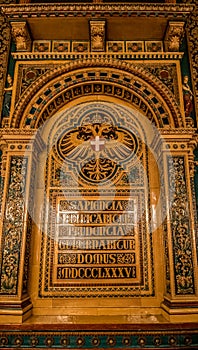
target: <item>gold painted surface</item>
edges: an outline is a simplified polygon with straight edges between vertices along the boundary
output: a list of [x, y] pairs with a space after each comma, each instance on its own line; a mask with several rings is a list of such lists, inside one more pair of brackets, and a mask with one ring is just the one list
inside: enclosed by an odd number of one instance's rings
[[[42, 22], [39, 18], [28, 18], [27, 22], [31, 32], [33, 40], [53, 40], [60, 39], [65, 40], [66, 37], [68, 41], [69, 40], [89, 40], [89, 22], [87, 18], [78, 17], [78, 25], [76, 25], [76, 19], [67, 17], [67, 18], [62, 17], [60, 22], [60, 18], [42, 18]], [[142, 19], [133, 17], [134, 18], [126, 18], [120, 19], [114, 18], [108, 18], [107, 21], [108, 30], [107, 35], [107, 40], [151, 40], [154, 38], [157, 40], [163, 40], [163, 36], [167, 25], [167, 19], [163, 18], [144, 18], [144, 26], [142, 26]], [[120, 31], [120, 26], [122, 26], [122, 31]]]
[[[109, 187], [104, 185], [99, 198], [96, 189], [98, 184], [96, 180], [101, 179], [101, 170], [94, 180], [90, 174], [93, 170], [93, 164], [86, 165], [76, 172], [63, 165], [63, 158], [68, 155], [68, 143], [65, 151], [65, 144], [58, 147], [58, 141], [50, 152], [45, 172], [35, 180], [36, 186], [34, 199], [37, 222], [33, 225], [32, 232], [31, 258], [28, 281], [28, 291], [33, 303], [33, 317], [29, 318], [28, 323], [125, 323], [156, 323], [168, 321], [173, 322], [188, 322], [197, 321], [197, 286], [193, 295], [178, 296], [175, 292], [175, 282], [174, 247], [170, 224], [167, 238], [164, 226], [160, 226], [152, 233], [152, 241], [148, 239], [148, 231], [144, 228], [149, 216], [155, 210], [160, 188], [156, 160], [143, 144], [140, 152], [145, 172], [149, 179], [149, 191], [145, 191], [145, 182], [139, 183], [142, 193], [137, 195], [138, 181], [134, 185], [133, 192], [128, 195], [129, 184], [122, 185], [124, 171], [118, 172], [118, 177], [113, 177], [110, 170], [108, 179], [112, 181]], [[192, 246], [195, 286], [197, 285], [196, 249], [193, 233], [195, 229], [193, 207], [195, 198], [192, 189], [192, 180], [194, 175], [193, 148], [197, 141], [192, 128], [185, 129], [185, 124], [179, 56], [177, 52], [177, 59], [165, 60], [167, 56], [160, 52], [160, 60], [154, 59], [154, 53], [149, 57], [147, 52], [146, 61], [139, 56], [130, 56], [130, 61], [123, 62], [123, 66], [117, 64], [125, 57], [113, 59], [111, 55], [106, 69], [107, 56], [96, 56], [92, 63], [94, 67], [86, 67], [86, 54], [81, 57], [82, 61], [79, 65], [75, 61], [71, 64], [72, 80], [79, 82], [77, 74], [83, 73], [86, 82], [89, 71], [95, 71], [98, 85], [102, 82], [99, 75], [100, 71], [107, 72], [109, 78], [119, 70], [121, 80], [128, 77], [125, 71], [134, 66], [131, 82], [143, 83], [148, 78], [151, 71], [155, 71], [147, 87], [155, 83], [159, 89], [157, 94], [152, 92], [152, 98], [157, 97], [166, 105], [168, 97], [173, 96], [169, 105], [170, 121], [175, 108], [175, 119], [161, 131], [167, 142], [172, 154], [179, 157], [185, 156], [185, 162], [186, 198], [189, 202], [190, 238]], [[73, 232], [69, 237], [70, 243], [61, 239], [61, 227], [72, 227], [75, 233], [83, 232], [81, 221], [89, 219], [85, 226], [89, 234], [93, 225], [102, 232], [104, 225], [113, 226], [114, 212], [123, 212], [122, 202], [139, 204], [138, 209], [141, 213], [145, 207], [148, 215], [146, 220], [144, 216], [140, 225], [134, 229], [133, 235], [124, 237], [130, 249], [125, 252], [131, 260], [125, 267], [136, 269], [136, 276], [121, 274], [114, 276], [119, 253], [124, 254], [116, 244], [100, 251], [97, 245], [89, 242], [86, 246], [74, 245]], [[52, 86], [71, 75], [67, 72], [72, 57], [61, 56], [58, 61], [53, 54], [47, 62], [42, 54], [38, 54], [39, 60], [35, 61], [36, 53], [27, 56], [14, 54], [18, 61], [16, 67], [13, 88], [13, 95], [11, 107], [11, 116], [15, 111], [15, 105], [20, 95], [24, 94], [21, 100], [20, 115], [25, 120], [26, 114], [23, 110], [24, 97], [29, 90], [27, 110], [30, 111], [32, 101], [36, 101], [49, 85], [51, 78]], [[142, 18], [107, 18], [107, 41], [134, 40], [163, 40], [168, 20], [164, 18], [146, 18], [142, 27]], [[55, 40], [59, 39], [89, 41], [89, 19], [78, 17], [78, 27], [74, 18], [53, 18], [47, 19], [27, 18], [33, 40]], [[23, 124], [23, 129], [11, 129], [12, 136], [5, 133], [2, 143], [3, 155], [3, 177], [5, 181], [5, 188], [3, 196], [3, 211], [6, 205], [6, 191], [9, 185], [9, 155], [23, 156], [25, 152], [25, 145], [29, 144], [31, 136], [27, 125]], [[110, 102], [128, 107], [139, 112], [144, 105], [149, 106], [144, 100], [135, 106], [135, 98], [139, 98], [138, 93], [131, 102], [120, 98], [115, 80], [112, 85], [117, 95], [113, 96], [96, 95], [92, 89], [92, 96], [78, 96], [78, 89], [72, 89], [73, 99], [67, 105], [62, 105], [59, 111], [91, 101]], [[82, 293], [78, 299], [75, 287], [80, 283], [76, 278], [75, 264], [84, 268], [90, 268], [91, 262], [95, 265], [106, 265], [105, 259], [111, 259], [111, 270], [105, 270], [106, 276], [100, 273], [100, 280], [95, 278], [94, 286], [107, 288], [109, 298], [102, 298], [100, 291], [95, 293], [96, 298], [84, 298], [93, 286], [93, 279], [84, 274], [81, 283]], [[30, 309], [24, 316], [18, 315], [26, 310], [23, 305], [16, 316], [10, 306], [17, 307], [15, 301], [5, 295], [1, 297], [2, 312], [0, 322], [21, 322], [32, 313]], [[48, 209], [43, 212], [47, 215], [46, 225], [50, 238], [42, 233], [44, 220], [42, 215], [45, 198], [45, 188], [49, 204], [56, 210], [57, 218], [53, 217]], [[56, 175], [63, 168], [80, 187], [80, 191], [76, 191], [76, 187], [61, 184]], [[161, 69], [167, 64], [165, 73], [175, 81], [169, 90], [163, 90], [165, 82], [159, 80]], [[123, 282], [128, 286], [136, 283], [136, 292], [128, 297], [118, 290]], [[22, 299], [22, 274], [25, 263], [25, 239], [22, 248], [23, 255], [20, 264], [19, 289], [20, 299]], [[113, 185], [119, 190], [125, 191], [125, 196], [116, 193], [113, 206], [109, 209], [108, 205]], [[70, 298], [61, 291], [63, 298], [57, 292], [57, 288], [64, 289], [68, 282], [72, 284]], [[164, 298], [166, 285], [168, 293], [167, 299], [177, 302], [175, 306], [160, 305]], [[92, 135], [93, 147], [97, 148], [97, 140], [104, 142], [99, 131]], [[113, 279], [117, 289], [117, 298], [112, 298], [110, 287]], [[164, 171], [165, 185], [170, 180], [166, 165]], [[76, 199], [79, 205], [78, 213], [71, 208]], [[98, 157], [94, 164], [96, 171], [102, 166]], [[165, 255], [170, 267], [170, 277], [167, 272], [164, 257]], [[147, 74], [139, 79], [140, 69], [148, 70]], [[58, 79], [52, 76], [60, 66]], [[147, 296], [144, 290], [146, 278], [148, 279]], [[50, 115], [51, 120], [58, 110], [58, 106]], [[36, 76], [35, 80], [29, 83], [28, 77]], [[40, 89], [34, 94], [36, 84], [40, 84]], [[28, 172], [28, 188], [30, 185], [30, 166]], [[155, 218], [157, 226], [160, 215], [159, 211]], [[70, 195], [69, 199], [63, 196], [63, 191]], [[52, 108], [46, 96], [46, 106]], [[58, 91], [53, 90], [54, 96], [58, 96]], [[179, 125], [178, 129], [174, 129], [172, 125]], [[167, 92], [161, 98], [161, 91]], [[93, 57], [89, 56], [88, 66]], [[37, 162], [38, 157], [31, 151]], [[92, 202], [92, 207], [84, 204]], [[49, 72], [50, 80], [45, 79]], [[97, 200], [99, 207], [93, 205]], [[97, 226], [92, 220], [98, 220]], [[118, 141], [123, 144], [123, 137]], [[120, 25], [124, 29], [120, 33]], [[88, 139], [89, 147], [92, 139]], [[5, 307], [9, 300], [9, 308]], [[135, 64], [133, 58], [138, 58]], [[68, 137], [68, 132], [62, 135]], [[41, 257], [43, 271], [41, 272]], [[133, 159], [129, 160], [134, 166]], [[116, 258], [116, 265], [112, 262]], [[75, 237], [80, 240], [77, 233]], [[68, 61], [63, 63], [63, 58]], [[161, 156], [159, 151], [159, 161]]]
[[[67, 120], [67, 124], [60, 124], [54, 130], [53, 149], [49, 152], [46, 172], [47, 200], [50, 204], [49, 211], [44, 214], [47, 219], [45, 231], [43, 235], [42, 258], [43, 272], [41, 276], [42, 286], [40, 292], [42, 297], [91, 297], [130, 295], [139, 296], [139, 292], [145, 295], [151, 295], [153, 287], [150, 242], [151, 237], [148, 232], [145, 214], [149, 209], [143, 205], [145, 201], [147, 207], [147, 193], [144, 189], [144, 170], [148, 167], [146, 158], [147, 148], [141, 139], [138, 123], [134, 120], [133, 127], [130, 132], [130, 119], [126, 117], [125, 127], [116, 127], [116, 113], [115, 106], [101, 102], [93, 103], [77, 106], [79, 110], [71, 122], [78, 126], [73, 129], [63, 112], [63, 122]], [[124, 169], [120, 164], [124, 161]]]
[[88, 315], [86, 316], [33, 316], [29, 318], [29, 319], [25, 321], [25, 324], [81, 324], [118, 324], [145, 323], [162, 323], [167, 322], [165, 318], [163, 316], [159, 315], [136, 315], [120, 316], [122, 315], [116, 316], [107, 316], [109, 315], [95, 316]]

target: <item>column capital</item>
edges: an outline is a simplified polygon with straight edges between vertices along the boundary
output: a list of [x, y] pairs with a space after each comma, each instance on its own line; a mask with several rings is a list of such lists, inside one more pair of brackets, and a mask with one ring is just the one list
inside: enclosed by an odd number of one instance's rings
[[14, 40], [16, 44], [16, 50], [19, 51], [31, 51], [31, 38], [30, 34], [26, 21], [22, 21], [20, 22], [11, 22], [12, 34]]
[[4, 129], [0, 129], [0, 144], [9, 145], [8, 149], [13, 150], [15, 147], [15, 149], [23, 151], [26, 149], [26, 151], [32, 151], [32, 150], [40, 152], [41, 151], [45, 148], [45, 144], [40, 134], [37, 129], [22, 129], [6, 128]]
[[178, 52], [179, 50], [180, 45], [184, 35], [184, 22], [174, 22], [170, 21], [167, 28], [165, 35], [165, 41], [164, 39], [165, 46], [165, 50], [168, 51], [172, 52], [173, 51]]
[[105, 50], [105, 31], [106, 21], [104, 20], [92, 20], [89, 22], [90, 26], [90, 43], [91, 51], [100, 52], [104, 52]]

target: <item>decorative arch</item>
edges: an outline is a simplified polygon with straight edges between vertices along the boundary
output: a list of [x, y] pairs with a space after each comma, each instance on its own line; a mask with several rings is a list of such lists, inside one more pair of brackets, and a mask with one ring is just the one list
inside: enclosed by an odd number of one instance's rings
[[47, 72], [33, 83], [22, 95], [17, 104], [10, 123], [10, 127], [31, 128], [37, 128], [41, 125], [63, 106], [73, 100], [85, 95], [102, 95], [113, 96], [128, 102], [141, 111], [152, 122], [159, 128], [169, 126], [173, 128], [178, 127], [183, 127], [184, 124], [178, 104], [170, 90], [156, 77], [142, 67], [126, 62], [109, 59], [100, 60], [96, 58], [90, 58], [79, 61], [72, 62]]

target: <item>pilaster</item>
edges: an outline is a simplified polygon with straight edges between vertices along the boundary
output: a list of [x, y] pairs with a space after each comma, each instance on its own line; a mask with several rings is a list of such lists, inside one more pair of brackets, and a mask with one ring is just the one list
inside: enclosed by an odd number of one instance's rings
[[6, 129], [1, 134], [2, 152], [2, 156], [4, 167], [3, 171], [5, 180], [2, 201], [1, 246], [0, 296], [0, 323], [5, 323], [6, 316], [10, 315], [9, 322], [22, 322], [31, 315], [32, 304], [28, 292], [28, 277], [32, 220], [33, 209], [34, 182], [36, 166], [36, 157], [42, 146], [42, 140], [32, 131], [25, 132], [17, 130]]
[[177, 131], [175, 134], [168, 133], [163, 135], [166, 140], [166, 147], [162, 153], [164, 168], [164, 203], [166, 207], [167, 217], [164, 223], [164, 245], [166, 265], [166, 290], [162, 306], [163, 314], [169, 321], [174, 322], [181, 320], [181, 315], [184, 322], [193, 321], [193, 314], [195, 315], [194, 321], [196, 321], [198, 306], [197, 298], [198, 294], [197, 287], [197, 264], [195, 240], [195, 223], [194, 208], [195, 200], [192, 178], [194, 177], [193, 152], [196, 143], [193, 129]]

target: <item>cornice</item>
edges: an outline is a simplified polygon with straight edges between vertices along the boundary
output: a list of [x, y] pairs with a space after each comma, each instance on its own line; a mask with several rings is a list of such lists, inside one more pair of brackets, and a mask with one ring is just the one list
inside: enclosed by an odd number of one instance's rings
[[162, 60], [165, 59], [178, 60], [182, 59], [184, 52], [155, 52], [151, 53], [151, 52], [128, 53], [78, 53], [73, 52], [69, 53], [63, 53], [51, 52], [47, 53], [31, 52], [15, 52], [11, 54], [15, 60], [70, 60], [74, 60], [84, 58], [82, 59], [100, 58], [104, 59], [109, 58], [129, 60], [134, 59], [142, 60], [147, 59], [154, 59], [154, 60], [158, 59]]
[[38, 130], [36, 129], [23, 129], [7, 128], [4, 128], [0, 129], [0, 139], [5, 138], [6, 140], [7, 136], [13, 137], [11, 136], [17, 136], [17, 135], [23, 138], [26, 137], [35, 137], [36, 133], [38, 136]]
[[172, 129], [166, 128], [160, 128], [159, 131], [161, 135], [178, 136], [178, 137], [181, 136], [183, 138], [185, 134], [185, 138], [189, 139], [190, 138], [193, 136], [197, 137], [197, 129], [195, 128], [170, 128]]
[[194, 6], [187, 4], [174, 4], [170, 3], [160, 4], [135, 4], [123, 3], [118, 4], [114, 3], [88, 4], [62, 4], [59, 3], [55, 4], [22, 4], [2, 5], [1, 8], [2, 13], [9, 19], [37, 18], [50, 17], [83, 17], [96, 18], [119, 17], [131, 17], [135, 16], [142, 17], [161, 17], [183, 19], [187, 18], [189, 14], [194, 10]]

